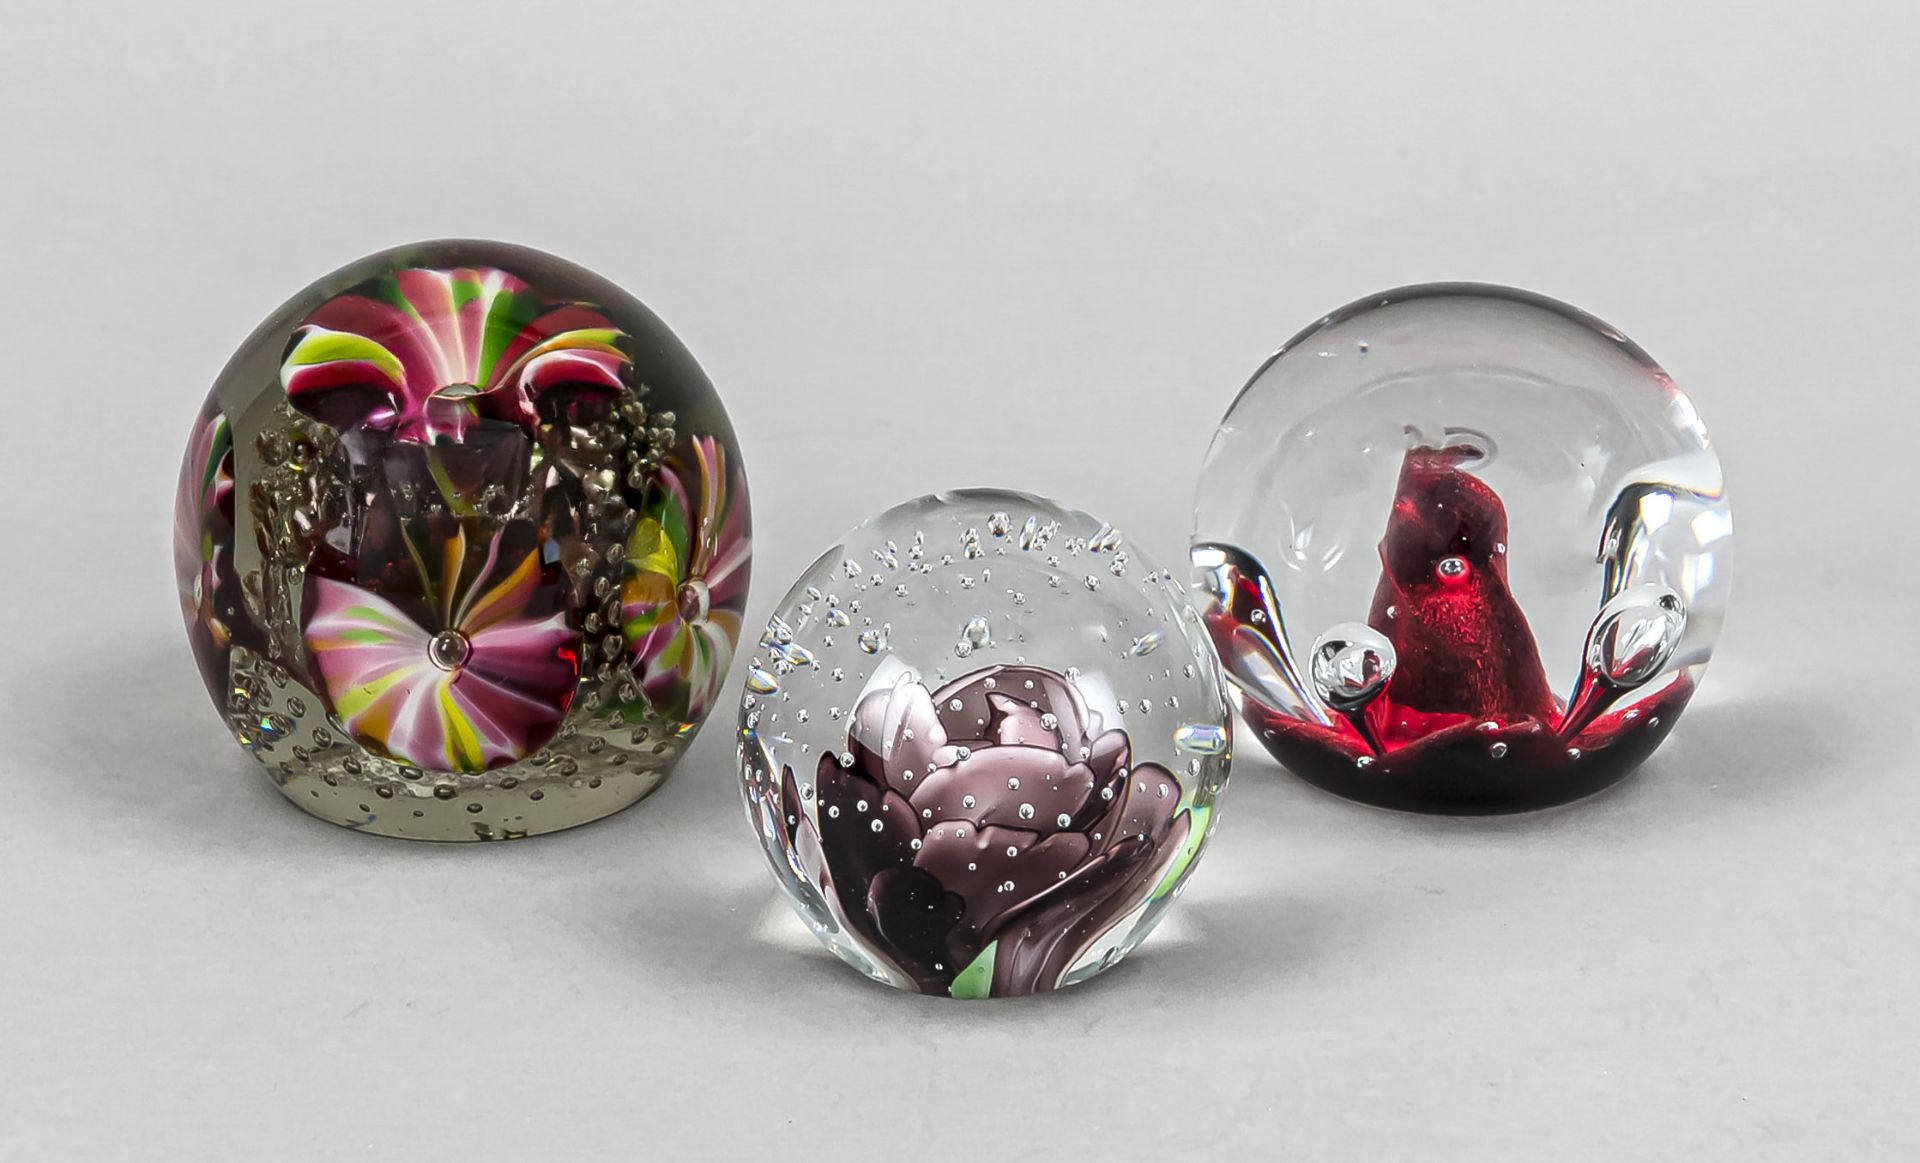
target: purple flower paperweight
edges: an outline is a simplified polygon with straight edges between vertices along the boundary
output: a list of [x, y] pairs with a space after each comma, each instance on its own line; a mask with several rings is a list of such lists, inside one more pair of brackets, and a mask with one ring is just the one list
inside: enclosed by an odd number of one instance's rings
[[964, 998], [1042, 993], [1095, 976], [1127, 955], [1167, 913], [1209, 836], [1229, 765], [1229, 707], [1224, 682], [1202, 625], [1179, 580], [1144, 557], [1107, 524], [1039, 498], [1011, 492], [969, 491], [912, 500], [865, 523], [820, 557], [779, 604], [751, 658], [741, 716], [741, 768], [748, 812], [788, 901], [832, 952], [873, 979], [910, 991]]

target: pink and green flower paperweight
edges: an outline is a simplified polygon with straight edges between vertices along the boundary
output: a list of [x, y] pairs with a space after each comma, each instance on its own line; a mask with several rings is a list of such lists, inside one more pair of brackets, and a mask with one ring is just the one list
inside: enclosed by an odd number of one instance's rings
[[628, 807], [658, 787], [706, 717], [734, 652], [747, 593], [751, 532], [744, 472], [729, 420], [711, 384], [683, 345], [644, 305], [608, 281], [549, 254], [493, 242], [439, 241], [393, 249], [345, 266], [297, 295], [251, 334], [220, 375], [192, 429], [176, 501], [175, 560], [183, 617], [207, 689], [232, 734], [295, 804], [332, 823], [386, 835], [447, 841], [515, 838], [571, 827]]

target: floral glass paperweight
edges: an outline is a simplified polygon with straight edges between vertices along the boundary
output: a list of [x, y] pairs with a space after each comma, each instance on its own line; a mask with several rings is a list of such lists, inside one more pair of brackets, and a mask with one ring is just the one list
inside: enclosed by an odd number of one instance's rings
[[354, 262], [296, 295], [250, 336], [220, 375], [195, 425], [179, 484], [174, 552], [183, 616], [208, 691], [233, 735], [292, 801], [321, 818], [373, 833], [440, 840], [506, 839], [568, 827], [626, 807], [655, 789], [711, 708], [738, 636], [748, 580], [749, 528], [745, 479], [727, 413], [695, 361], [653, 313], [610, 282], [550, 255], [497, 243], [449, 241], [403, 247]]
[[1195, 593], [1253, 736], [1296, 774], [1342, 795], [1385, 806], [1456, 813], [1512, 812], [1569, 801], [1617, 781], [1655, 750], [1699, 686], [1723, 618], [1730, 581], [1731, 520], [1717, 457], [1691, 401], [1646, 353], [1604, 322], [1544, 297], [1491, 285], [1445, 284], [1397, 289], [1344, 307], [1290, 340], [1243, 388], [1215, 435], [1198, 485], [1192, 564]]
[[968, 490], [908, 502], [856, 528], [805, 572], [778, 606], [753, 654], [741, 714], [741, 765], [746, 806], [784, 893], [815, 934], [855, 969], [898, 988], [958, 998], [1031, 994], [1082, 981], [1113, 965], [1144, 938], [1175, 899], [1209, 833], [1229, 765], [1229, 704], [1215, 658], [1183, 586], [1100, 521], [1027, 494]]

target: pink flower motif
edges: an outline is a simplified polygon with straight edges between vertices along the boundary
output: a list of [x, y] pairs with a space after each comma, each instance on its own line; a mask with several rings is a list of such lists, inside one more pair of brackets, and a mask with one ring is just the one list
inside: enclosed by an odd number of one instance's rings
[[375, 751], [428, 770], [478, 772], [525, 757], [554, 736], [571, 703], [578, 675], [578, 637], [562, 611], [543, 616], [528, 612], [542, 592], [540, 555], [531, 553], [487, 589], [498, 562], [499, 540], [491, 544], [484, 564], [455, 606], [467, 544], [463, 534], [443, 544], [441, 584], [425, 591], [440, 613], [432, 624], [422, 624], [388, 599], [361, 587], [318, 576], [310, 577], [305, 639], [312, 667], [335, 714], [357, 741]]
[[596, 309], [581, 303], [548, 304], [520, 279], [497, 269], [405, 269], [322, 303], [296, 332], [282, 363], [281, 378], [292, 406], [334, 428], [388, 431], [401, 441], [430, 444], [443, 439], [459, 442], [480, 419], [508, 420], [531, 431], [537, 421], [536, 403], [553, 394], [609, 400], [620, 394], [629, 359], [617, 346], [626, 336]]
[[[221, 519], [223, 505], [229, 505], [233, 486], [230, 430], [224, 415], [217, 413], [205, 419], [195, 431], [186, 453], [176, 495], [174, 533], [174, 561], [182, 611], [191, 632], [198, 626], [213, 633], [217, 624], [214, 601], [220, 557], [227, 549], [216, 535], [215, 523]], [[216, 632], [216, 640], [225, 636]]]
[[227, 701], [232, 647], [237, 643], [253, 649], [263, 649], [260, 637], [242, 605], [240, 584], [233, 565], [234, 470], [231, 429], [223, 413], [203, 412], [187, 449], [176, 493], [173, 552], [180, 606], [191, 646], [209, 694], [223, 707]]
[[699, 721], [709, 707], [727, 671], [740, 632], [747, 588], [750, 554], [745, 483], [736, 466], [730, 466], [725, 448], [711, 436], [697, 436], [690, 441], [698, 472], [691, 492], [682, 466], [668, 464], [661, 469], [655, 498], [644, 509], [626, 548], [626, 577], [622, 590], [624, 628], [649, 704], [662, 714], [687, 722]]

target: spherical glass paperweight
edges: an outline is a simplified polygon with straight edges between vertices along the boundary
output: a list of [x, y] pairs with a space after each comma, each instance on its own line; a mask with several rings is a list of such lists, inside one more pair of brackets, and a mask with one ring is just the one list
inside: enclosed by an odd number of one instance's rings
[[249, 337], [218, 378], [193, 430], [179, 486], [173, 550], [184, 618], [208, 690], [234, 736], [293, 802], [327, 820], [378, 834], [444, 840], [513, 838], [581, 824], [629, 805], [655, 789], [709, 711], [739, 635], [749, 569], [748, 503], [740, 459], [725, 409], [695, 361], [653, 313], [613, 284], [559, 258], [501, 243], [446, 241], [403, 247], [354, 262], [297, 294]]
[[1290, 340], [1248, 383], [1215, 434], [1198, 486], [1192, 560], [1196, 596], [1253, 735], [1293, 772], [1342, 795], [1386, 806], [1467, 814], [1523, 810], [1573, 800], [1618, 780], [1656, 749], [1700, 683], [1723, 618], [1730, 582], [1731, 521], [1717, 457], [1691, 401], [1647, 354], [1611, 327], [1562, 303], [1509, 288], [1446, 283], [1391, 291], [1344, 307]]
[[741, 765], [747, 809], [785, 894], [816, 935], [846, 962], [875, 979], [906, 990], [958, 997], [1025, 995], [1079, 982], [1113, 965], [1143, 939], [1176, 897], [1207, 837], [1229, 766], [1229, 702], [1216, 661], [1182, 584], [1098, 520], [1030, 495], [968, 490], [910, 501], [859, 526], [809, 568], [780, 603], [752, 657], [741, 714]]

